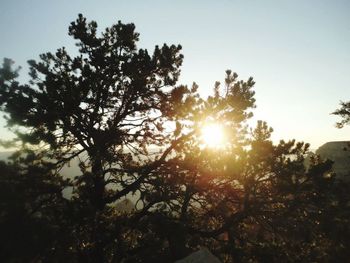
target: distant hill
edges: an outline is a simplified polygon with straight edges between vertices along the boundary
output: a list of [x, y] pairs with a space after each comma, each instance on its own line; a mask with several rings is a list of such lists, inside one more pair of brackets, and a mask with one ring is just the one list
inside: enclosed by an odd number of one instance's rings
[[0, 160], [4, 161], [10, 157], [13, 153], [12, 151], [3, 151], [5, 152], [0, 152]]
[[334, 161], [333, 167], [333, 171], [341, 178], [343, 179], [350, 180], [350, 141], [331, 141], [333, 142], [328, 142], [319, 147], [316, 151], [316, 154], [320, 155], [322, 158], [327, 159]]
[[[81, 172], [79, 166], [79, 162], [78, 158], [74, 158], [67, 164], [61, 169], [60, 174], [65, 178], [70, 178], [72, 179], [77, 176], [81, 175]], [[135, 208], [136, 197], [132, 196], [128, 196], [123, 200], [116, 203], [116, 207], [118, 211], [125, 213], [129, 213], [133, 211]], [[0, 152], [0, 161], [5, 161], [13, 154], [12, 150], [7, 152]], [[69, 199], [72, 195], [73, 188], [71, 187], [66, 187], [62, 192], [64, 197]]]
[[[72, 160], [71, 160], [69, 164], [65, 165], [62, 169], [60, 173], [64, 178], [73, 178], [76, 176], [80, 175], [81, 173], [80, 169], [78, 165], [78, 159], [76, 158]], [[3, 151], [5, 152], [0, 152], [0, 161], [6, 161], [13, 153], [13, 151]]]

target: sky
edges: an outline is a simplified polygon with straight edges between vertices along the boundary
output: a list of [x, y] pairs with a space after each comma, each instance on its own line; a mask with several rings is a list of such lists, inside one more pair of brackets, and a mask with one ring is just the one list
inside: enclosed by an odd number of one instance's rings
[[[178, 83], [190, 85], [195, 81], [199, 86], [199, 91], [204, 97], [211, 94], [215, 81], [224, 81], [225, 70], [230, 69], [237, 73], [242, 80], [252, 76], [256, 82], [255, 88], [257, 104], [252, 125], [258, 120], [265, 120], [274, 130], [273, 141], [294, 139], [311, 143], [311, 148], [315, 149], [328, 141], [350, 140], [350, 126], [340, 129], [335, 128], [335, 123], [341, 119], [331, 114], [339, 105], [339, 101], [350, 101], [350, 0], [293, 0], [255, 0], [240, 1], [230, 0], [138, 0], [113, 0], [107, 1], [73, 0], [48, 1], [42, 0], [0, 0], [0, 58], [9, 57], [22, 67], [20, 81], [27, 81], [27, 71], [26, 60], [37, 59], [39, 54], [65, 46], [68, 51], [75, 52], [74, 41], [67, 33], [69, 24], [81, 13], [90, 20], [96, 20], [101, 30], [120, 20], [124, 23], [134, 23], [140, 35], [138, 46], [152, 51], [155, 45], [170, 44], [182, 44], [184, 59], [181, 77]], [[10, 138], [10, 133], [6, 130], [4, 120], [0, 118], [0, 138]]]

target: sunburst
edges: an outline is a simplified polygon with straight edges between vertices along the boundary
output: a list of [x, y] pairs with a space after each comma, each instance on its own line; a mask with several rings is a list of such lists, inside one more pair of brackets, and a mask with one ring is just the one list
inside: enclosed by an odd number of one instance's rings
[[204, 146], [212, 148], [220, 148], [224, 147], [226, 141], [224, 129], [221, 124], [215, 123], [205, 124], [201, 129], [201, 139], [204, 145]]

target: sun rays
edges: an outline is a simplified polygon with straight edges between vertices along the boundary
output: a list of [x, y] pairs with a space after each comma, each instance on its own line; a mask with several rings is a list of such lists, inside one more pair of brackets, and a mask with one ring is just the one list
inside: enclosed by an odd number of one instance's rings
[[212, 123], [204, 125], [201, 129], [201, 140], [204, 146], [210, 148], [222, 148], [224, 147], [226, 142], [226, 138], [223, 126], [221, 124], [217, 123]]

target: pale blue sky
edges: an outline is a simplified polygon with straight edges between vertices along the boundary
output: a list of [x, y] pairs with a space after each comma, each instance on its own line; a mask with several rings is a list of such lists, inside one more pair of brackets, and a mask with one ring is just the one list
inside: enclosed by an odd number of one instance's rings
[[[65, 46], [70, 50], [74, 50], [74, 42], [67, 34], [67, 29], [70, 22], [76, 19], [78, 13], [82, 13], [89, 19], [96, 20], [102, 29], [118, 21], [135, 23], [137, 31], [141, 34], [138, 46], [152, 50], [155, 44], [182, 44], [185, 58], [180, 83], [189, 85], [194, 81], [198, 82], [202, 95], [209, 95], [216, 80], [222, 81], [226, 68], [235, 71], [244, 79], [253, 76], [256, 82], [255, 88], [257, 101], [256, 118], [266, 120], [275, 130], [273, 138], [277, 140], [294, 138], [308, 142], [315, 148], [327, 141], [336, 140], [350, 140], [350, 127], [340, 130], [334, 127], [337, 117], [330, 115], [338, 106], [340, 100], [350, 100], [350, 1], [346, 0], [325, 1], [321, 0], [230, 1], [178, 0], [107, 1], [67, 0], [54, 1], [34, 0], [0, 0], [0, 59], [7, 57], [11, 58], [19, 65], [23, 66], [22, 75], [26, 75], [26, 60], [38, 57], [41, 52], [54, 51], [59, 47]], [[9, 136], [5, 129], [0, 129], [0, 137]], [[0, 120], [0, 127], [4, 126], [4, 122]]]

